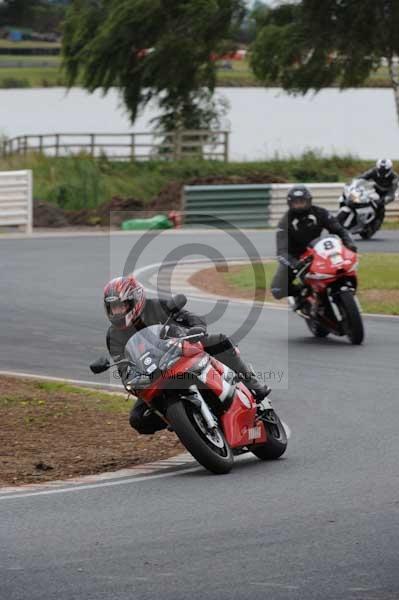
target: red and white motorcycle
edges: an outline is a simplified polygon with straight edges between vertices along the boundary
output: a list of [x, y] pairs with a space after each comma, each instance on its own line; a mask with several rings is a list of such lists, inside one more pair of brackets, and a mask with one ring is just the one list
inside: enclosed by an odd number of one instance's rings
[[[251, 392], [231, 369], [205, 352], [201, 342], [189, 339], [197, 336], [183, 336], [165, 338], [166, 325], [152, 325], [132, 335], [125, 348], [125, 359], [113, 364], [127, 363], [131, 370], [126, 388], [144, 401], [149, 409], [153, 411], [171, 427], [185, 447], [199, 463], [213, 473], [221, 474], [229, 472], [233, 465], [234, 455], [251, 452], [262, 460], [278, 459], [285, 452], [287, 445], [287, 436], [283, 425], [267, 398], [258, 406]], [[107, 359], [100, 359], [89, 367], [96, 374], [113, 367]], [[170, 308], [178, 312], [187, 301], [184, 295], [178, 295], [171, 300]]]
[[357, 276], [358, 258], [356, 253], [346, 248], [339, 237], [330, 235], [330, 236], [316, 239], [300, 258], [304, 266], [300, 269], [298, 276], [305, 285], [302, 294], [304, 299], [303, 308], [297, 313], [304, 318], [311, 332], [317, 337], [325, 337], [330, 333], [340, 336], [348, 336], [352, 344], [361, 344], [364, 338], [364, 330], [360, 307], [356, 294], [357, 288]]

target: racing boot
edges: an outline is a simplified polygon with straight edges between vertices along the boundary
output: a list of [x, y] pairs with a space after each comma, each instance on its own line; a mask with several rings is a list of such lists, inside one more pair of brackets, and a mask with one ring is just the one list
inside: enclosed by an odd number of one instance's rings
[[257, 378], [252, 368], [241, 359], [239, 349], [232, 344], [231, 340], [221, 334], [211, 341], [214, 343], [210, 346], [209, 342], [210, 336], [208, 336], [208, 345], [206, 348], [212, 356], [214, 356], [238, 375], [248, 388], [252, 392], [257, 403], [261, 402], [272, 391], [267, 385], [263, 385]]
[[233, 360], [231, 360], [228, 366], [235, 371], [254, 396], [256, 403], [259, 403], [270, 394], [271, 388], [258, 380], [252, 367], [244, 362], [236, 352]]

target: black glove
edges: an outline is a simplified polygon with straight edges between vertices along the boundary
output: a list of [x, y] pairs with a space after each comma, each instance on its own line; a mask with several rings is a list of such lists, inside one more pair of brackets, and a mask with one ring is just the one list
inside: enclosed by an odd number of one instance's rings
[[163, 339], [167, 339], [177, 337], [181, 337], [186, 334], [185, 333], [183, 329], [179, 326], [172, 323], [163, 327], [160, 334], [160, 338]]
[[186, 335], [188, 336], [192, 336], [196, 335], [197, 336], [192, 338], [188, 341], [193, 342], [197, 342], [201, 340], [204, 336], [206, 332], [205, 328], [201, 326], [194, 326], [187, 330]]
[[355, 242], [346, 242], [345, 245], [348, 249], [354, 252], [357, 252], [358, 248], [357, 247], [354, 243]]
[[307, 258], [302, 260], [296, 260], [292, 262], [292, 266], [291, 267], [295, 274], [296, 274], [303, 269], [303, 268], [311, 263], [313, 259], [310, 257]]
[[296, 259], [294, 259], [290, 261], [290, 267], [292, 271], [296, 274], [300, 269], [302, 264], [300, 260]]

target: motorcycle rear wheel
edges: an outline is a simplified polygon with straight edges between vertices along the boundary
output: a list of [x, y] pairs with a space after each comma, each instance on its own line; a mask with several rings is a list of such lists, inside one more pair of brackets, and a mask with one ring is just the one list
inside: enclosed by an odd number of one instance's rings
[[361, 314], [352, 292], [348, 291], [342, 291], [339, 296], [339, 300], [344, 319], [344, 326], [350, 341], [353, 345], [360, 345], [364, 339], [364, 328]]
[[277, 414], [274, 410], [269, 411], [268, 419], [264, 421], [265, 429], [266, 427], [267, 441], [263, 444], [255, 445], [250, 448], [251, 452], [261, 460], [275, 460], [282, 456], [286, 450], [288, 441], [287, 440], [287, 436], [283, 425]]
[[206, 427], [201, 414], [195, 405], [189, 402], [177, 401], [169, 406], [167, 410], [167, 417], [180, 440], [185, 447], [190, 453], [200, 464], [213, 473], [218, 474], [226, 474], [232, 469], [234, 460], [232, 451], [223, 434], [219, 427], [213, 433], [208, 431]]
[[371, 239], [374, 234], [380, 229], [384, 221], [385, 215], [385, 209], [382, 209], [379, 213], [379, 217], [376, 217], [375, 221], [371, 223], [367, 229], [359, 234], [362, 238], [363, 239]]

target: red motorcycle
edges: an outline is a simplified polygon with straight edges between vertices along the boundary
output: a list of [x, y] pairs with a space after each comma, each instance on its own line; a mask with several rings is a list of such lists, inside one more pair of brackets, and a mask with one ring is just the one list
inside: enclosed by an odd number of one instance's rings
[[[149, 408], [165, 421], [196, 460], [211, 472], [221, 474], [229, 472], [233, 466], [234, 456], [249, 451], [262, 460], [278, 459], [285, 452], [287, 445], [287, 436], [283, 425], [267, 398], [258, 406], [253, 396], [235, 372], [205, 352], [203, 346], [196, 336], [167, 337], [167, 324], [147, 327], [136, 333], [130, 338], [125, 348], [125, 358], [115, 364], [126, 363], [131, 370], [126, 388], [145, 401]], [[176, 315], [187, 301], [184, 295], [178, 295], [169, 302], [169, 307]], [[107, 359], [101, 359], [89, 366], [94, 373], [100, 373], [113, 366]], [[174, 324], [173, 331], [177, 332]]]
[[301, 310], [297, 311], [305, 320], [313, 335], [320, 338], [325, 337], [330, 333], [340, 336], [348, 336], [351, 343], [356, 345], [361, 344], [364, 338], [364, 330], [360, 307], [356, 296], [358, 259], [356, 253], [345, 247], [341, 239], [334, 235], [316, 239], [301, 257], [304, 266], [298, 271], [298, 276], [305, 286], [302, 292], [305, 301]]

